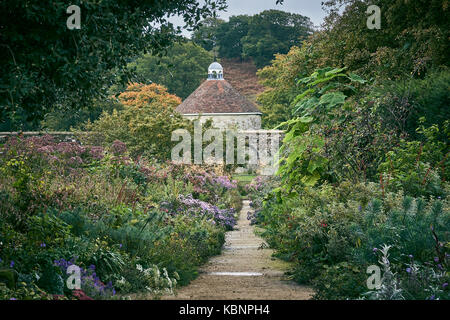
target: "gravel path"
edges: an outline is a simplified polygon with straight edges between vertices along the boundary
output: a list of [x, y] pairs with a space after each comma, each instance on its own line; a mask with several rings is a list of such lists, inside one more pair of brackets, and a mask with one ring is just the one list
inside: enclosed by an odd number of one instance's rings
[[313, 293], [310, 288], [298, 285], [291, 281], [285, 279], [284, 274], [290, 265], [272, 257], [272, 249], [260, 249], [264, 241], [254, 234], [254, 229], [247, 219], [247, 212], [251, 210], [248, 200], [244, 200], [237, 225], [233, 231], [227, 233], [225, 245], [221, 255], [211, 258], [200, 271], [200, 276], [187, 286], [177, 290], [177, 295], [163, 297], [163, 299], [224, 300], [254, 299], [293, 300], [309, 299]]

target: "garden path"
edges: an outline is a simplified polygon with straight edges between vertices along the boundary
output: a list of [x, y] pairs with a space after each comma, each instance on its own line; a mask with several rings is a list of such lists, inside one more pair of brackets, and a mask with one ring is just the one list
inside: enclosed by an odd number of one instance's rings
[[226, 233], [226, 241], [221, 255], [212, 258], [201, 268], [199, 277], [186, 286], [177, 290], [177, 295], [163, 297], [163, 299], [204, 300], [229, 300], [252, 299], [295, 300], [310, 299], [313, 293], [310, 288], [298, 285], [292, 281], [287, 280], [284, 275], [289, 268], [289, 264], [272, 257], [272, 250], [265, 248], [263, 240], [254, 234], [254, 228], [247, 219], [247, 213], [252, 210], [248, 200], [244, 200], [242, 209], [235, 230]]

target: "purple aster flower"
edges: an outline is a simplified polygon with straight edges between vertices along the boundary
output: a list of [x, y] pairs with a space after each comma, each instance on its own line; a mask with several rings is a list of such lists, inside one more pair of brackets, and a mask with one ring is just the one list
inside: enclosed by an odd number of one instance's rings
[[40, 246], [41, 247], [46, 247], [46, 244], [45, 243], [41, 243]]
[[406, 268], [406, 272], [409, 273], [411, 273], [411, 268], [407, 267], [409, 268]]
[[14, 261], [11, 261], [10, 266], [12, 269], [14, 267], [15, 263]]
[[438, 257], [434, 257], [434, 261], [437, 262], [439, 262], [439, 258]]
[[448, 283], [445, 283], [441, 285], [443, 286], [441, 287], [446, 288], [448, 285]]
[[378, 249], [377, 248], [373, 248], [373, 251], [374, 253], [378, 251]]

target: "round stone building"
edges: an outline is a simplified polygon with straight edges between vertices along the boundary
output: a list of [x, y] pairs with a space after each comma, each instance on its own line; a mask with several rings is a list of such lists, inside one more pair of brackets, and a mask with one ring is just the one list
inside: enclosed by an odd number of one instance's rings
[[243, 130], [259, 130], [261, 127], [261, 113], [255, 104], [250, 101], [236, 90], [225, 80], [222, 66], [219, 63], [215, 62], [208, 67], [208, 78], [187, 98], [175, 109], [187, 119], [192, 120], [199, 119], [203, 123], [209, 119], [213, 121], [214, 127], [222, 129], [233, 128]]

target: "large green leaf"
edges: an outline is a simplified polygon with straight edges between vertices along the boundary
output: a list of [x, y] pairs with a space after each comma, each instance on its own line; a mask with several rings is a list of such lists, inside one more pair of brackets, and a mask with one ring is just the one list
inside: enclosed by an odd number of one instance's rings
[[309, 162], [307, 170], [309, 173], [313, 174], [318, 168], [322, 168], [326, 165], [328, 161], [326, 158], [322, 157], [317, 157], [319, 158], [311, 159]]
[[320, 78], [313, 82], [308, 84], [308, 86], [314, 86], [321, 83], [327, 82], [337, 77], [347, 77], [347, 75], [343, 74], [334, 74], [332, 75], [324, 78]]
[[345, 70], [346, 70], [346, 67], [342, 67], [344, 68], [335, 68], [331, 70], [326, 72], [325, 75], [326, 77], [330, 77], [328, 76], [339, 74]]
[[361, 84], [363, 84], [367, 82], [366, 80], [365, 80], [361, 77], [360, 76], [353, 73], [350, 73], [348, 76], [349, 79], [353, 82], [357, 82]]
[[319, 99], [315, 97], [313, 97], [309, 99], [305, 99], [296, 105], [297, 109], [294, 111], [294, 115], [300, 112], [304, 115], [307, 113], [319, 104]]
[[301, 178], [301, 182], [306, 186], [313, 186], [318, 182], [320, 178], [320, 174], [317, 172], [315, 172], [311, 175], [306, 175]]
[[325, 105], [329, 108], [333, 107], [340, 104], [344, 104], [345, 103], [346, 95], [341, 92], [330, 92], [332, 93], [327, 93], [321, 96], [319, 104], [324, 105]]

